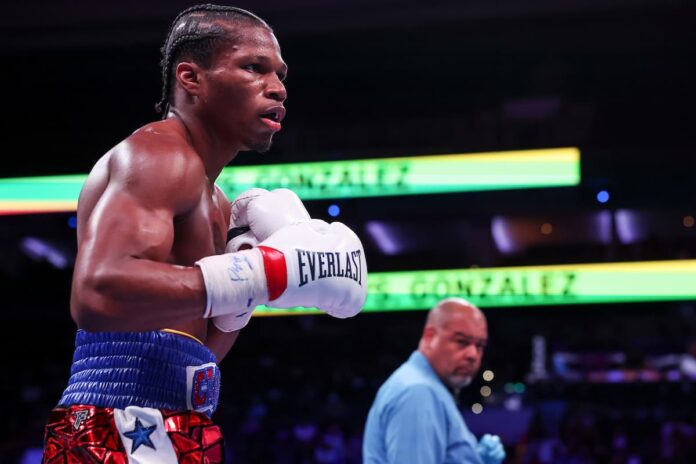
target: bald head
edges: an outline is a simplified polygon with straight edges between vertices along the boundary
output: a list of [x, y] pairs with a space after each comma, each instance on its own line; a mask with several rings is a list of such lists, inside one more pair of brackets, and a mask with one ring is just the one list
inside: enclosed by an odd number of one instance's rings
[[486, 319], [481, 310], [463, 298], [451, 297], [440, 301], [438, 304], [429, 311], [426, 321], [426, 327], [431, 326], [442, 328], [447, 326], [453, 318], [464, 318], [487, 325]]
[[419, 346], [419, 350], [428, 360], [432, 368], [445, 384], [456, 390], [469, 384], [480, 367], [488, 336], [486, 317], [476, 306], [461, 298], [448, 298], [441, 301], [429, 311]]

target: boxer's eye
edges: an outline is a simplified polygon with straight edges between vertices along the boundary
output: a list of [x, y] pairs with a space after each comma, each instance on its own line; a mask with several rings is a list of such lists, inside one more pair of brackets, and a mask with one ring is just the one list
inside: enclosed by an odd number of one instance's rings
[[250, 72], [260, 72], [260, 65], [255, 63], [251, 63], [253, 64], [249, 64], [242, 66], [243, 69]]

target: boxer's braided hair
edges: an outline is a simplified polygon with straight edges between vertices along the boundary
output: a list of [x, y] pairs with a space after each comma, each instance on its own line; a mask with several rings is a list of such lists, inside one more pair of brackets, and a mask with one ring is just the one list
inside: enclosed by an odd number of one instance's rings
[[271, 29], [269, 25], [259, 17], [248, 11], [236, 7], [208, 4], [202, 4], [185, 9], [173, 21], [161, 50], [162, 58], [160, 63], [162, 75], [162, 92], [161, 99], [155, 106], [156, 110], [164, 119], [169, 110], [174, 77], [173, 70], [182, 59], [190, 59], [202, 66], [208, 67], [213, 53], [222, 42], [236, 40], [233, 31], [224, 27], [223, 23], [234, 25], [242, 24], [262, 26]]

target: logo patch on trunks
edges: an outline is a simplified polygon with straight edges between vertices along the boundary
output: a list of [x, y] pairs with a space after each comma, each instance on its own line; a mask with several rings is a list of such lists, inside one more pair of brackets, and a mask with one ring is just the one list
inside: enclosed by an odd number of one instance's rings
[[188, 409], [205, 413], [212, 414], [218, 402], [220, 383], [220, 372], [218, 366], [214, 363], [203, 364], [203, 365], [186, 367], [187, 383], [187, 387], [186, 400]]
[[73, 413], [74, 421], [73, 427], [76, 432], [79, 428], [80, 428], [83, 423], [89, 416], [89, 410], [84, 409], [86, 410], [78, 410]]

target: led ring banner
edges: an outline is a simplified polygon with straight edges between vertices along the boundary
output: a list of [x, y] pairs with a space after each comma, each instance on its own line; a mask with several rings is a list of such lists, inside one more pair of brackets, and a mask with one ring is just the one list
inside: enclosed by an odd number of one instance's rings
[[[216, 182], [231, 199], [251, 186], [269, 189], [284, 187], [294, 190], [303, 200], [310, 200], [460, 192], [574, 186], [580, 184], [580, 151], [576, 148], [556, 148], [550, 149], [372, 159], [303, 163], [225, 167]], [[0, 214], [22, 214], [75, 211], [78, 195], [87, 175], [51, 176], [0, 179]]]
[[[363, 312], [397, 311], [430, 309], [442, 298], [453, 296], [463, 297], [480, 307], [527, 307], [534, 306], [696, 300], [696, 260], [662, 261], [554, 265], [544, 266], [437, 270], [370, 273], [368, 280], [368, 297]], [[286, 310], [258, 307], [254, 315], [278, 315], [314, 313], [318, 310], [302, 308]]]

